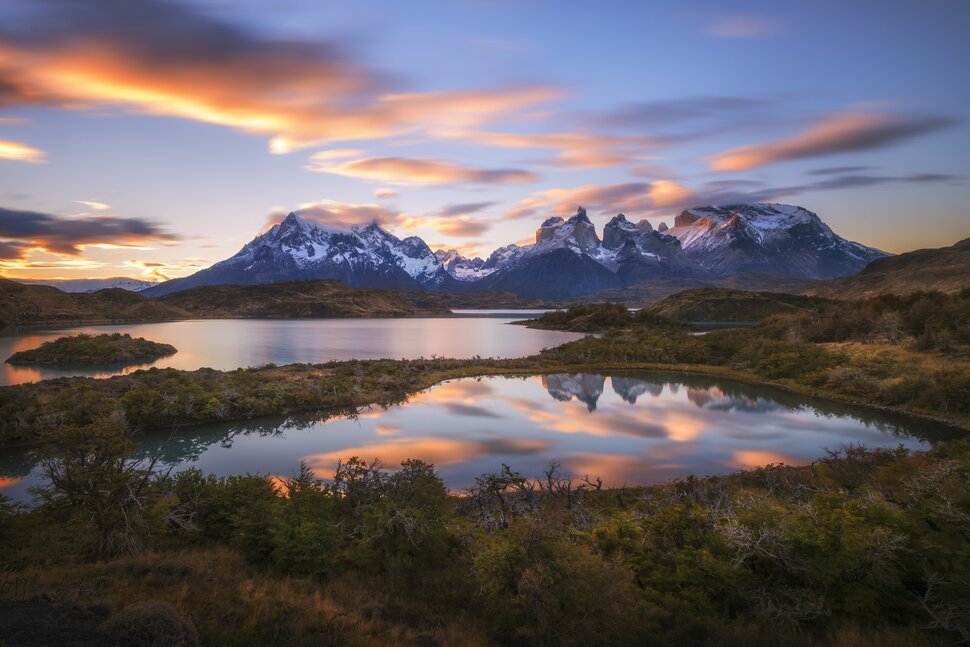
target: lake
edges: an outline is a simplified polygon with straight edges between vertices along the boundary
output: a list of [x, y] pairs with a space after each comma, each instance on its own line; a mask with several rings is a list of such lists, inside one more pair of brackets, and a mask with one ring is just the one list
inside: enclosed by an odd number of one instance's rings
[[0, 386], [65, 376], [107, 377], [151, 367], [167, 367], [190, 370], [206, 367], [222, 370], [273, 364], [310, 363], [355, 359], [409, 359], [436, 356], [464, 359], [476, 356], [502, 358], [527, 356], [581, 337], [574, 333], [534, 330], [507, 323], [541, 314], [542, 310], [511, 311], [507, 310], [460, 310], [451, 316], [419, 318], [319, 319], [284, 320], [248, 319], [197, 320], [123, 325], [110, 325], [41, 329], [0, 335], [0, 363], [14, 353], [69, 334], [118, 332], [176, 346], [178, 353], [150, 363], [120, 367], [78, 368], [17, 367], [4, 363], [0, 364]]
[[[390, 468], [411, 457], [433, 462], [449, 487], [457, 490], [471, 485], [478, 474], [499, 469], [504, 462], [527, 476], [537, 476], [554, 459], [575, 476], [601, 477], [607, 485], [651, 483], [689, 475], [714, 475], [771, 463], [804, 464], [843, 446], [857, 443], [869, 447], [925, 447], [930, 439], [944, 437], [948, 430], [939, 424], [791, 394], [775, 389], [710, 378], [659, 373], [559, 374], [527, 378], [491, 377], [448, 381], [414, 395], [408, 403], [387, 408], [370, 407], [351, 418], [307, 416], [210, 425], [185, 429], [173, 437], [169, 432], [143, 434], [139, 440], [143, 455], [157, 455], [176, 469], [196, 467], [207, 473], [289, 476], [306, 460], [320, 478], [330, 477], [336, 460], [356, 456], [368, 460], [379, 457]], [[0, 452], [0, 490], [18, 501], [29, 500], [27, 489], [42, 480], [25, 450]]]

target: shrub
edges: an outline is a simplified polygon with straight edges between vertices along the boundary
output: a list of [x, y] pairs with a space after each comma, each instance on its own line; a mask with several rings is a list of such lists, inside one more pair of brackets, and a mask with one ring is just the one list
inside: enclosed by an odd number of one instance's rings
[[181, 618], [172, 607], [165, 603], [153, 601], [144, 601], [128, 605], [104, 624], [104, 628], [118, 645], [126, 647], [196, 647], [199, 642], [194, 626], [189, 622]]

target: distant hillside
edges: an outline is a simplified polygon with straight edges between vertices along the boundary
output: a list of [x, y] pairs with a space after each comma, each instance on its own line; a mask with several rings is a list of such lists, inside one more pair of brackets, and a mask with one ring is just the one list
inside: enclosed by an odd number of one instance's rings
[[569, 305], [606, 302], [621, 303], [630, 307], [646, 307], [658, 302], [667, 297], [686, 290], [702, 288], [720, 288], [736, 290], [758, 290], [791, 293], [798, 293], [808, 284], [807, 280], [785, 275], [766, 273], [746, 273], [721, 279], [709, 279], [705, 280], [675, 277], [649, 280], [627, 288], [604, 290], [566, 301]]
[[126, 321], [149, 321], [184, 318], [188, 316], [186, 312], [174, 307], [147, 299], [133, 292], [118, 288], [101, 290], [94, 293], [67, 293], [53, 287], [36, 285], [27, 285], [0, 278], [0, 326], [39, 324], [68, 324], [101, 321], [121, 322]]
[[860, 299], [886, 293], [907, 294], [918, 291], [935, 291], [954, 293], [970, 287], [970, 237], [951, 246], [937, 249], [923, 249], [875, 260], [857, 275], [812, 283], [802, 290], [803, 294], [843, 299]]
[[686, 322], [705, 321], [758, 321], [772, 315], [785, 314], [808, 310], [819, 305], [830, 303], [828, 299], [807, 296], [767, 292], [754, 292], [717, 288], [701, 288], [686, 290], [666, 298], [649, 308], [649, 312], [678, 321]]
[[190, 317], [217, 318], [246, 318], [251, 317], [302, 318], [401, 316], [428, 314], [448, 314], [449, 308], [434, 304], [418, 305], [394, 291], [364, 288], [349, 288], [338, 281], [322, 280], [256, 285], [221, 285], [200, 287], [167, 295], [154, 300], [159, 304], [186, 312]]
[[534, 298], [532, 299], [521, 297], [510, 292], [492, 291], [470, 292], [426, 292], [421, 290], [407, 289], [400, 289], [393, 292], [415, 305], [420, 307], [454, 309], [525, 309], [546, 308], [553, 309], [559, 306], [557, 302]]

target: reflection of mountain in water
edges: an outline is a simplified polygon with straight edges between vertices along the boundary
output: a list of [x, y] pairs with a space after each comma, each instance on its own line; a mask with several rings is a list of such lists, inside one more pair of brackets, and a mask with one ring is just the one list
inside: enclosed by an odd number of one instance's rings
[[589, 411], [594, 411], [599, 397], [603, 393], [606, 376], [602, 375], [584, 374], [552, 374], [542, 377], [542, 383], [552, 397], [561, 401], [568, 401], [575, 397], [580, 401], [586, 404]]
[[698, 388], [687, 387], [687, 399], [700, 408], [722, 411], [736, 411], [756, 413], [763, 413], [786, 409], [791, 411], [803, 408], [801, 407], [785, 406], [778, 402], [760, 397], [747, 395], [737, 395], [731, 396], [727, 394], [719, 387]]
[[[679, 395], [681, 388], [686, 390], [688, 400], [698, 407], [710, 410], [757, 413], [806, 411], [823, 418], [849, 417], [881, 432], [901, 436], [910, 436], [922, 439], [948, 438], [955, 434], [962, 435], [959, 430], [935, 423], [903, 415], [889, 414], [872, 409], [825, 400], [821, 400], [764, 386], [731, 382], [700, 375], [677, 374], [674, 382], [670, 380], [671, 374], [662, 372], [635, 373], [642, 378], [629, 375], [610, 376], [613, 389], [620, 398], [633, 405], [644, 392], [658, 398], [666, 388], [671, 395]], [[551, 396], [561, 401], [567, 401], [575, 397], [586, 404], [591, 412], [595, 410], [598, 398], [602, 394], [606, 375], [581, 374], [555, 374], [542, 377], [542, 383]]]
[[661, 396], [664, 385], [627, 377], [611, 377], [611, 383], [615, 393], [620, 396], [623, 400], [631, 404], [635, 404], [639, 396], [649, 392], [653, 397]]

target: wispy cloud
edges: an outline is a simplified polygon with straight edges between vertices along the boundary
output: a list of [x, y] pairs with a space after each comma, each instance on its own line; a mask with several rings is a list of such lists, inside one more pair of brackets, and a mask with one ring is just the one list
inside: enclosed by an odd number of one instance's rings
[[720, 171], [742, 171], [784, 161], [820, 157], [843, 153], [873, 150], [954, 125], [956, 121], [948, 117], [867, 113], [839, 113], [828, 117], [818, 124], [794, 136], [769, 142], [732, 148], [709, 158], [711, 167]]
[[18, 161], [32, 163], [39, 163], [44, 162], [46, 158], [46, 154], [41, 150], [28, 145], [16, 142], [4, 140], [0, 140], [0, 159], [5, 160]]
[[36, 249], [64, 255], [78, 255], [83, 248], [91, 246], [136, 247], [147, 241], [178, 241], [178, 236], [167, 232], [153, 222], [136, 218], [122, 218], [109, 216], [69, 218], [39, 212], [0, 208], [0, 241], [20, 246], [24, 251]]
[[722, 130], [728, 120], [733, 121], [741, 117], [748, 117], [760, 110], [771, 105], [771, 101], [759, 98], [722, 95], [703, 95], [687, 97], [630, 103], [611, 110], [580, 115], [582, 122], [593, 126], [611, 128], [659, 128], [685, 125], [704, 120], [716, 120], [717, 124]]
[[635, 182], [604, 185], [587, 185], [571, 188], [557, 188], [538, 192], [520, 202], [505, 214], [505, 219], [519, 219], [537, 217], [550, 212], [559, 215], [570, 214], [581, 204], [591, 213], [614, 214], [621, 211], [633, 215], [689, 205], [693, 197], [693, 192], [673, 180], [657, 180], [653, 182]]
[[380, 199], [391, 199], [399, 196], [399, 191], [390, 188], [382, 187], [375, 190], [374, 193], [375, 198]]
[[495, 205], [495, 202], [477, 202], [473, 203], [466, 203], [450, 204], [445, 206], [438, 212], [440, 216], [446, 217], [455, 216], [468, 215], [481, 212]]
[[404, 216], [397, 222], [402, 229], [413, 231], [422, 228], [435, 231], [446, 236], [459, 237], [477, 237], [487, 232], [492, 228], [493, 222], [468, 216], [450, 217]]
[[96, 211], [102, 211], [110, 209], [112, 207], [108, 204], [103, 202], [98, 201], [84, 200], [77, 200], [76, 202]]
[[314, 172], [328, 173], [372, 181], [400, 185], [434, 185], [467, 183], [482, 184], [501, 184], [521, 182], [531, 182], [539, 179], [532, 173], [518, 169], [480, 169], [445, 161], [421, 158], [390, 157], [366, 158], [347, 161], [333, 161], [329, 156], [321, 159], [315, 155], [310, 157], [310, 163], [304, 168]]
[[[354, 226], [376, 223], [386, 225], [395, 223], [402, 216], [400, 212], [375, 203], [346, 203], [330, 200], [322, 200], [318, 202], [301, 204], [295, 211], [301, 218], [316, 222], [331, 228], [342, 229], [348, 229]], [[271, 217], [271, 225], [281, 220], [281, 214]]]
[[466, 128], [480, 126], [499, 117], [564, 96], [561, 89], [537, 86], [402, 93], [396, 80], [357, 61], [335, 42], [268, 39], [201, 14], [183, 4], [165, 0], [29, 0], [35, 19], [25, 24], [8, 24], [0, 28], [0, 83], [4, 105], [54, 104], [66, 108], [117, 108], [133, 112], [171, 116], [218, 124], [270, 137], [270, 151], [279, 153], [330, 142], [387, 137], [437, 127]]
[[549, 150], [556, 151], [548, 163], [559, 167], [577, 169], [605, 168], [619, 166], [644, 159], [671, 144], [670, 139], [640, 135], [607, 135], [584, 132], [563, 132], [524, 134], [460, 130], [456, 131], [438, 130], [435, 134], [444, 137], [462, 139], [479, 145], [499, 148]]

